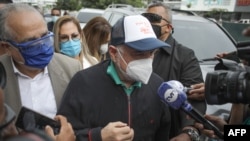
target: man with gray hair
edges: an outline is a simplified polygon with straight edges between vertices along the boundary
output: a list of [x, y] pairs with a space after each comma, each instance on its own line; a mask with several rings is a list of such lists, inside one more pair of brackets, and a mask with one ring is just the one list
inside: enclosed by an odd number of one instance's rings
[[6, 69], [8, 81], [4, 90], [6, 103], [17, 113], [18, 113], [21, 107], [24, 106], [34, 110], [49, 117], [54, 118], [61, 100], [61, 98], [69, 81], [77, 71], [81, 70], [81, 66], [80, 62], [60, 54], [54, 53], [53, 40], [53, 33], [48, 31], [45, 20], [39, 12], [34, 8], [25, 4], [9, 4], [0, 9], [0, 33], [1, 47], [5, 49], [8, 52], [0, 57], [0, 60]]
[[[204, 99], [204, 88], [202, 74], [198, 61], [195, 55], [193, 50], [182, 45], [175, 40], [172, 36], [174, 29], [172, 22], [172, 10], [168, 6], [161, 2], [155, 1], [148, 5], [145, 13], [141, 14], [144, 16], [150, 21], [156, 35], [159, 39], [169, 44], [172, 47], [163, 47], [159, 49], [155, 56], [153, 63], [153, 68], [154, 72], [160, 76], [166, 81], [173, 80], [177, 80], [181, 82], [184, 86], [188, 87], [192, 87], [193, 90], [187, 92], [188, 100], [193, 106], [204, 114], [206, 110], [206, 103]], [[199, 136], [198, 130], [193, 127], [193, 120], [186, 119], [186, 115], [184, 112], [171, 109], [171, 118], [172, 120], [170, 138], [177, 140], [188, 141], [190, 139], [194, 141], [198, 140]]]
[[169, 131], [171, 124], [169, 109], [160, 99], [157, 93], [158, 88], [163, 81], [159, 76], [152, 72], [152, 63], [155, 52], [158, 48], [169, 45], [157, 39], [149, 22], [146, 18], [140, 15], [131, 15], [120, 18], [112, 28], [109, 49], [110, 58], [90, 68], [78, 72], [71, 80], [67, 88], [58, 113], [67, 117], [75, 130], [77, 140], [85, 141], [89, 140], [98, 141], [169, 141]]

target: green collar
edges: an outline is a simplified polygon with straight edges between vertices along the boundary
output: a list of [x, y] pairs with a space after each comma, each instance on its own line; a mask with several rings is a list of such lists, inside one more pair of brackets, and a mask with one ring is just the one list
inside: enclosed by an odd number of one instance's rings
[[125, 86], [125, 85], [120, 79], [117, 72], [113, 62], [112, 60], [111, 62], [107, 69], [107, 74], [109, 74], [113, 80], [114, 80], [116, 85], [121, 85], [124, 89], [127, 94], [130, 95], [136, 87], [139, 87], [140, 88], [142, 84], [140, 83], [142, 82], [136, 82], [128, 88]]

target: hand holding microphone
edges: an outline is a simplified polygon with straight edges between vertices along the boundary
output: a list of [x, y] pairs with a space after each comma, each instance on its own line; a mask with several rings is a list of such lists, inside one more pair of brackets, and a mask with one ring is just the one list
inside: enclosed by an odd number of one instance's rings
[[187, 96], [184, 90], [185, 90], [184, 87], [179, 81], [172, 80], [167, 82], [162, 83], [160, 87], [158, 89], [158, 94], [162, 100], [166, 103], [171, 107], [177, 110], [180, 109], [190, 116], [195, 120], [198, 122], [202, 123], [206, 129], [213, 130], [218, 137], [222, 139], [223, 139], [223, 135], [220, 131], [216, 126], [206, 119], [204, 118], [202, 114], [192, 107], [192, 105], [188, 103], [187, 98]]

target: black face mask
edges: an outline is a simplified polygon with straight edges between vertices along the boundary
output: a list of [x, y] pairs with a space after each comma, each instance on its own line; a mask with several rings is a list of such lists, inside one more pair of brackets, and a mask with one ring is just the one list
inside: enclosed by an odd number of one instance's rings
[[[151, 24], [156, 36], [157, 36], [158, 39], [162, 34], [161, 32], [161, 28], [164, 26], [167, 26], [169, 24], [161, 26], [157, 25], [155, 25]], [[172, 35], [174, 33], [174, 29], [172, 27], [172, 33], [171, 31]]]
[[157, 25], [152, 25], [152, 27], [157, 38], [159, 38], [161, 35], [161, 26]]

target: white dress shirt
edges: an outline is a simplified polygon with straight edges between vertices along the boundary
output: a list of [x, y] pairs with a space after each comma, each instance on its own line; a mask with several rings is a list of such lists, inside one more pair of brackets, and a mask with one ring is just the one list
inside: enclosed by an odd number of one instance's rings
[[12, 63], [14, 68], [14, 71], [17, 76], [19, 85], [21, 101], [22, 105], [23, 106], [27, 107], [36, 111], [51, 118], [55, 118], [53, 117], [55, 116], [57, 111], [56, 102], [52, 86], [48, 72], [47, 66], [46, 68], [45, 66], [44, 71], [38, 74], [33, 78], [31, 78], [28, 76], [20, 72], [15, 66], [12, 61]]

